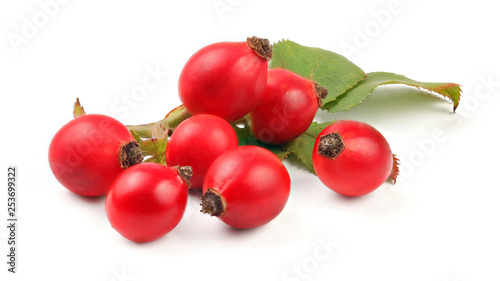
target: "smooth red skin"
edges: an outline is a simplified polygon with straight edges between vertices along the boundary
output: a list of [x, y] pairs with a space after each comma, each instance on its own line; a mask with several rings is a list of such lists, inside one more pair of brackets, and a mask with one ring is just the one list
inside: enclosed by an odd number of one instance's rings
[[210, 167], [205, 178], [203, 189], [203, 193], [207, 193], [208, 187], [217, 191], [224, 197], [226, 204], [225, 213], [219, 217], [223, 222], [235, 228], [242, 229], [248, 229], [261, 226], [273, 220], [283, 209], [288, 199], [290, 191], [290, 176], [279, 158], [264, 148], [253, 146], [242, 146], [226, 152], [214, 161]]
[[108, 219], [112, 227], [124, 237], [132, 241], [141, 243], [153, 241], [162, 237], [176, 227], [180, 221], [186, 209], [188, 191], [188, 187], [174, 168], [154, 163], [140, 163], [127, 169], [117, 177], [110, 189], [105, 202], [105, 208]]
[[193, 170], [193, 176], [190, 178], [191, 188], [202, 189], [205, 175], [210, 165], [214, 160], [224, 152], [238, 146], [238, 141], [236, 133], [230, 124], [223, 119], [213, 115], [201, 114], [189, 118], [182, 122], [175, 130], [168, 143], [166, 151], [166, 161], [168, 166], [191, 166]]
[[[318, 178], [329, 188], [338, 193], [348, 196], [360, 196], [368, 194], [384, 183], [388, 178], [392, 170], [393, 156], [388, 142], [380, 132], [371, 126], [365, 123], [351, 120], [341, 120], [327, 127], [321, 132], [316, 140], [313, 152], [313, 165]], [[335, 159], [331, 160], [323, 157], [317, 154], [317, 150], [320, 137], [335, 132], [339, 132], [345, 143], [345, 150]]]
[[319, 107], [319, 100], [315, 93], [313, 82], [302, 77], [287, 70], [281, 69], [271, 69], [268, 73], [268, 79], [265, 94], [255, 109], [250, 113], [251, 127], [253, 133], [257, 138], [263, 142], [273, 144], [282, 144], [290, 141], [296, 138], [306, 131], [312, 122]]
[[180, 75], [178, 88], [180, 99], [190, 113], [194, 115], [204, 113], [218, 116], [231, 123], [245, 116], [258, 104], [264, 93], [266, 85], [268, 64], [266, 60], [257, 55], [245, 42], [223, 42], [209, 45], [196, 52], [186, 63]]
[[49, 163], [52, 171], [57, 180], [65, 187], [69, 190], [77, 194], [85, 196], [101, 196], [106, 195], [110, 186], [114, 180], [123, 170], [120, 166], [119, 159], [119, 150], [122, 143], [128, 142], [134, 139], [130, 132], [125, 126], [115, 119], [108, 116], [96, 114], [88, 114], [76, 118], [72, 120], [65, 125], [56, 133], [51, 142], [49, 148]]

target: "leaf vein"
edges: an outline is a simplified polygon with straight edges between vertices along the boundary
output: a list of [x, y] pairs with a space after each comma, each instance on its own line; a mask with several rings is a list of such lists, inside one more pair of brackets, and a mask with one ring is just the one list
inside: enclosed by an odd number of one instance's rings
[[316, 66], [310, 73], [308, 76], [308, 79], [311, 80], [312, 80], [312, 77], [317, 70], [326, 59], [326, 55], [324, 56], [323, 56], [321, 60], [320, 60]]

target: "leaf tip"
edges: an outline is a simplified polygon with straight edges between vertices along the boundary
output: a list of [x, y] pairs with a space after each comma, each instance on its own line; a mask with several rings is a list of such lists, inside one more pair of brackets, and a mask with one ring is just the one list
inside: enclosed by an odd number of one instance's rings
[[434, 88], [426, 88], [426, 89], [437, 93], [449, 99], [453, 104], [453, 113], [455, 113], [460, 101], [462, 90], [462, 89], [460, 84], [452, 83], [444, 83], [439, 86]]
[[141, 143], [142, 141], [142, 139], [138, 133], [132, 129], [129, 129], [129, 130], [136, 141], [137, 143]]
[[458, 91], [457, 92], [457, 96], [456, 101], [453, 101], [454, 106], [453, 107], [453, 112], [455, 113], [460, 101], [462, 93], [463, 93], [462, 86], [459, 84], [453, 84], [454, 86], [452, 87], [456, 87]]

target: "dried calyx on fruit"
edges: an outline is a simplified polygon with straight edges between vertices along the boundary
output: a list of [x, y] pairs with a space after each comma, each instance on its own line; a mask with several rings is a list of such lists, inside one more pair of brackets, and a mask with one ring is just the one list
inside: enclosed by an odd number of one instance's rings
[[272, 58], [272, 46], [269, 41], [268, 39], [256, 37], [257, 36], [247, 37], [247, 43], [250, 48], [258, 55], [262, 58], [268, 61]]
[[206, 193], [203, 196], [201, 202], [201, 208], [202, 206], [201, 212], [213, 216], [220, 217], [218, 216], [223, 216], [225, 212], [226, 206], [224, 197], [218, 192], [212, 188], [208, 188]]
[[321, 156], [332, 160], [336, 158], [343, 152], [345, 148], [345, 144], [341, 136], [338, 132], [334, 132], [326, 135], [321, 135], [318, 146], [317, 153]]
[[141, 150], [137, 141], [133, 140], [131, 141], [125, 142], [120, 146], [119, 153], [119, 160], [121, 168], [124, 169], [128, 168], [131, 166], [141, 163], [143, 160], [143, 154]]

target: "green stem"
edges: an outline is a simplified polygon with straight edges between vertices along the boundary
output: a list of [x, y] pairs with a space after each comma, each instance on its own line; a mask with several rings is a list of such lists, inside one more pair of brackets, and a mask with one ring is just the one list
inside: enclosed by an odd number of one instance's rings
[[183, 105], [182, 105], [172, 110], [164, 119], [152, 123], [140, 125], [125, 125], [130, 130], [132, 130], [138, 134], [142, 138], [163, 138], [171, 134], [176, 127], [183, 121], [191, 116], [191, 115]]
[[169, 127], [170, 128], [175, 128], [183, 121], [192, 116], [188, 111], [183, 105], [181, 105], [170, 112], [166, 117]]
[[154, 122], [154, 123], [145, 124], [141, 125], [126, 125], [127, 129], [128, 129], [137, 133], [140, 137], [145, 138], [152, 138], [152, 130], [153, 126], [158, 122]]

